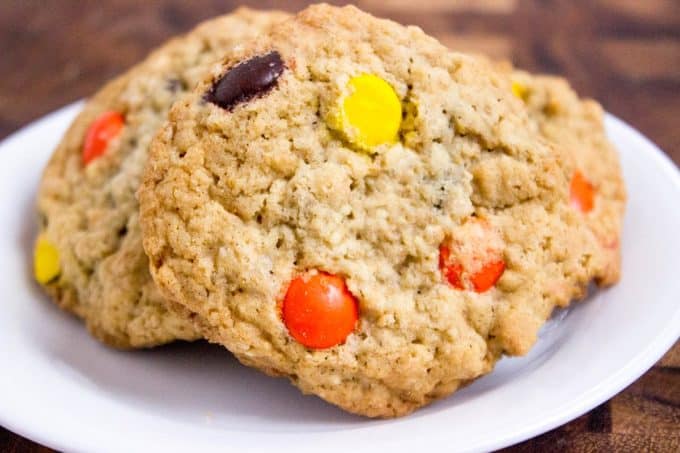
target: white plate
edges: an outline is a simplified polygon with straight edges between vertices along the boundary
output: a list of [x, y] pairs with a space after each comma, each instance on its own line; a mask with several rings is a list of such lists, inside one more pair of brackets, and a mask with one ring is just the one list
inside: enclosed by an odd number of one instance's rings
[[395, 452], [488, 450], [510, 445], [549, 430], [595, 407], [627, 386], [655, 363], [680, 335], [680, 248], [676, 239], [680, 228], [680, 178], [677, 168], [654, 145], [615, 117], [607, 117], [608, 132], [620, 151], [630, 196], [623, 237], [623, 279], [618, 285], [569, 310], [558, 312], [542, 331], [540, 341], [527, 357], [501, 360], [495, 371], [458, 393], [402, 419], [374, 421], [348, 415], [312, 396], [303, 396], [283, 379], [272, 379], [239, 365], [225, 349], [205, 344], [177, 344], [150, 351], [124, 353], [108, 349], [90, 338], [81, 324], [49, 303], [32, 281], [29, 258], [34, 232], [33, 200], [40, 173], [53, 148], [81, 105], [74, 104], [51, 114], [0, 143], [0, 295], [0, 425], [53, 448], [82, 451], [182, 450], [187, 451], [260, 451], [267, 448], [281, 452], [375, 450]]

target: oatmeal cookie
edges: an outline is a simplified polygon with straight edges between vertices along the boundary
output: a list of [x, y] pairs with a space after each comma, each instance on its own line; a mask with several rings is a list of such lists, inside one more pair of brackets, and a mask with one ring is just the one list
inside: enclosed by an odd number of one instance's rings
[[507, 89], [506, 76], [481, 59], [451, 52], [418, 29], [375, 18], [352, 7], [317, 5], [282, 23], [213, 66], [193, 94], [173, 105], [166, 126], [155, 137], [140, 190], [141, 224], [152, 276], [175, 311], [192, 320], [207, 339], [225, 346], [242, 362], [272, 375], [285, 376], [306, 393], [313, 393], [351, 412], [370, 416], [391, 417], [405, 414], [489, 372], [502, 354], [526, 354], [553, 308], [582, 295], [599, 261], [590, 233], [568, 203], [569, 170], [558, 153], [534, 128], [523, 103]]
[[256, 36], [287, 15], [276, 12], [262, 12], [240, 9], [234, 13], [208, 21], [186, 35], [172, 40], [150, 55], [146, 60], [111, 82], [89, 100], [66, 134], [47, 165], [40, 185], [37, 202], [41, 220], [40, 232], [35, 249], [35, 276], [60, 306], [82, 318], [93, 335], [110, 345], [121, 348], [148, 347], [179, 339], [194, 340], [199, 336], [191, 324], [167, 309], [149, 274], [147, 259], [143, 251], [136, 194], [152, 137], [164, 121], [173, 102], [193, 88], [205, 70], [203, 66], [216, 61], [242, 40]]

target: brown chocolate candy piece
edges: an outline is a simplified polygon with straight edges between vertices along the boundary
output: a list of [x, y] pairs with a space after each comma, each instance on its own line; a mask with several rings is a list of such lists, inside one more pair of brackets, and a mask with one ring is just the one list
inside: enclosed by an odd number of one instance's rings
[[231, 110], [237, 104], [248, 101], [255, 97], [263, 95], [275, 86], [285, 67], [280, 55], [276, 50], [261, 56], [257, 56], [233, 66], [215, 83], [210, 91], [205, 96], [206, 100], [227, 110]]

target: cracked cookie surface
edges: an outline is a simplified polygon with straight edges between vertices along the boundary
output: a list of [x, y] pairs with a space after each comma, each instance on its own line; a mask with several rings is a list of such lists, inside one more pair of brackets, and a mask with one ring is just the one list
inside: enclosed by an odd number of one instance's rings
[[595, 237], [598, 244], [598, 254], [603, 257], [601, 268], [596, 270], [595, 277], [601, 285], [610, 285], [619, 281], [621, 264], [621, 233], [626, 197], [625, 187], [617, 152], [606, 136], [602, 108], [596, 101], [589, 99], [580, 99], [565, 79], [553, 76], [530, 74], [524, 71], [516, 70], [511, 73], [512, 84], [516, 93], [527, 105], [530, 116], [543, 136], [560, 146], [573, 162], [570, 197], [574, 206]]
[[36, 276], [58, 305], [84, 319], [91, 333], [107, 344], [122, 348], [154, 346], [177, 339], [191, 340], [200, 337], [192, 325], [168, 309], [149, 274], [147, 258], [143, 252], [136, 195], [151, 140], [174, 101], [192, 89], [204, 71], [202, 67], [217, 60], [243, 39], [252, 38], [275, 22], [287, 17], [284, 13], [255, 11], [241, 9], [233, 13], [208, 21], [186, 35], [173, 39], [150, 55], [146, 60], [109, 83], [88, 101], [58, 146], [44, 172], [37, 200], [38, 209], [42, 220], [40, 237], [36, 247]]
[[[141, 223], [152, 276], [175, 310], [194, 321], [203, 336], [230, 349], [242, 362], [274, 375], [287, 377], [304, 392], [315, 394], [356, 414], [386, 417], [403, 415], [489, 372], [502, 354], [525, 354], [534, 342], [538, 330], [554, 308], [582, 295], [597, 266], [596, 244], [568, 202], [569, 174], [558, 153], [535, 131], [524, 104], [507, 89], [507, 77], [480, 59], [450, 52], [419, 29], [379, 20], [352, 7], [338, 8], [322, 5], [309, 8], [216, 64], [193, 94], [172, 107], [167, 125], [156, 135], [140, 191]], [[298, 301], [311, 313], [331, 312], [328, 306], [305, 305], [305, 295], [314, 293], [333, 302], [344, 318], [331, 326], [333, 335], [322, 337], [298, 310]], [[261, 92], [244, 82], [248, 96], [214, 99], [221, 81], [251, 70], [267, 82]], [[352, 324], [352, 300], [356, 303], [358, 320]]]

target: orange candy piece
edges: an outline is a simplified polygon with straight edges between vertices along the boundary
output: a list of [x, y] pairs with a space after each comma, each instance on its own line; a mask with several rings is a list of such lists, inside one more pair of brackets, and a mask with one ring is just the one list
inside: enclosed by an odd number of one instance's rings
[[570, 204], [576, 209], [584, 213], [590, 212], [594, 206], [595, 189], [591, 183], [580, 171], [576, 170], [572, 177], [570, 185]]
[[463, 269], [461, 265], [457, 263], [449, 263], [450, 255], [450, 249], [444, 245], [440, 245], [439, 266], [446, 280], [456, 289], [464, 289], [461, 277]]
[[486, 291], [493, 287], [505, 270], [505, 264], [503, 260], [491, 262], [482, 267], [478, 272], [469, 277], [476, 292], [481, 293]]
[[[505, 270], [505, 264], [503, 260], [489, 262], [474, 274], [467, 276], [474, 290], [479, 293], [485, 292], [494, 286]], [[440, 247], [439, 266], [444, 276], [451, 286], [457, 289], [462, 290], [467, 289], [463, 282], [463, 268], [461, 264], [454, 262], [449, 262], [450, 258], [450, 249], [443, 245]]]
[[84, 165], [88, 164], [93, 160], [104, 154], [108, 146], [109, 142], [119, 134], [124, 125], [124, 117], [119, 113], [114, 111], [110, 111], [102, 114], [92, 123], [87, 132], [84, 143], [82, 153], [82, 160]]
[[292, 280], [283, 301], [282, 308], [282, 317], [284, 323], [295, 340], [307, 347], [315, 349], [324, 349], [343, 343], [355, 328], [359, 315], [358, 303], [355, 298], [348, 290], [343, 279], [337, 276], [322, 272], [301, 275]]
[[501, 277], [505, 269], [505, 263], [502, 258], [503, 241], [499, 234], [484, 220], [474, 219], [463, 224], [460, 230], [439, 247], [439, 267], [443, 276], [452, 287], [461, 290], [472, 290], [481, 293], [491, 289]]

